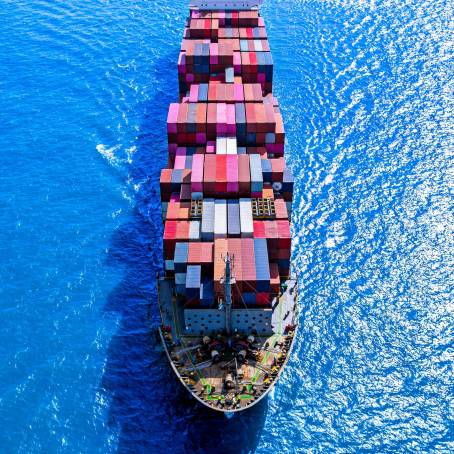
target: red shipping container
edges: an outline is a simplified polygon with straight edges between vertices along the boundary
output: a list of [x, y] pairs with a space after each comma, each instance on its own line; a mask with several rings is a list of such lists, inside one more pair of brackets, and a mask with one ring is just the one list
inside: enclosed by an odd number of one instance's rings
[[175, 245], [176, 243], [177, 221], [169, 220], [171, 221], [166, 221], [164, 226], [163, 241], [164, 256], [166, 260], [173, 260]]
[[216, 159], [216, 177], [215, 190], [217, 193], [224, 194], [227, 192], [227, 155], [215, 155]]
[[292, 250], [283, 248], [278, 250], [277, 257], [278, 260], [289, 260], [291, 255], [291, 251]]
[[176, 238], [177, 225], [177, 221], [173, 221], [171, 219], [170, 221], [166, 221], [164, 227], [163, 239], [166, 240], [175, 240]]
[[258, 306], [265, 307], [270, 305], [270, 294], [268, 293], [258, 292], [256, 295], [256, 305]]
[[265, 221], [254, 220], [253, 223], [253, 237], [256, 238], [266, 238], [265, 223]]
[[250, 72], [255, 74], [256, 73], [258, 72], [257, 56], [255, 52], [249, 52], [250, 68]]
[[232, 11], [231, 14], [232, 26], [234, 27], [238, 27], [239, 21], [239, 12], [237, 11]]

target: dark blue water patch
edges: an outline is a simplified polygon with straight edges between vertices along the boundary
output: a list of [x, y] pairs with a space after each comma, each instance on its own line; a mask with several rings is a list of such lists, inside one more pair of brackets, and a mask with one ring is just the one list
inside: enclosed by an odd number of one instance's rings
[[451, 452], [454, 448], [452, 437], [452, 272], [453, 266], [451, 149], [454, 144], [450, 90], [449, 1], [409, 1], [267, 2], [263, 8], [275, 65], [275, 88], [286, 123], [287, 160], [296, 174], [293, 259], [300, 279], [301, 325], [294, 354], [277, 387], [265, 402], [230, 420], [206, 410], [189, 398], [168, 367], [153, 333], [158, 321], [154, 275], [161, 268], [161, 226], [158, 177], [166, 161], [165, 123], [168, 104], [177, 100], [176, 64], [187, 7], [186, 2], [117, 2], [5, 2], [0, 19], [0, 146], [0, 194], [0, 308], [2, 316], [0, 335], [0, 447], [3, 452], [257, 452]]

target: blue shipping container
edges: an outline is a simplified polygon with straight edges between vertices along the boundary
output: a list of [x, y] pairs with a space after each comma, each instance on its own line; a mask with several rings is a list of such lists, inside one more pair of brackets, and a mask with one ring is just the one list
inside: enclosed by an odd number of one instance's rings
[[269, 260], [267, 246], [267, 242], [265, 238], [254, 239], [255, 265], [256, 265], [256, 279], [257, 291], [262, 292], [266, 292], [270, 290], [270, 279]]
[[175, 273], [182, 273], [186, 272], [187, 261], [188, 255], [188, 243], [182, 242], [177, 242], [175, 247], [174, 262]]

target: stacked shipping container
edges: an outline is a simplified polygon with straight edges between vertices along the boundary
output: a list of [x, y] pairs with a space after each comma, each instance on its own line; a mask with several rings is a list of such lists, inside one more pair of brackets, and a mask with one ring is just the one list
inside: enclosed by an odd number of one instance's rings
[[180, 102], [170, 105], [167, 120], [169, 166], [161, 172], [160, 186], [163, 205], [165, 270], [168, 276], [174, 278], [177, 295], [181, 296], [189, 307], [210, 307], [222, 296], [226, 254], [232, 258], [233, 299], [236, 306], [267, 306], [280, 289], [280, 284], [289, 274], [291, 241], [289, 219], [293, 188], [293, 178], [283, 159], [285, 138], [282, 116], [277, 102], [272, 93], [273, 63], [263, 20], [256, 11], [216, 11], [210, 12], [193, 10], [187, 22], [178, 63]]

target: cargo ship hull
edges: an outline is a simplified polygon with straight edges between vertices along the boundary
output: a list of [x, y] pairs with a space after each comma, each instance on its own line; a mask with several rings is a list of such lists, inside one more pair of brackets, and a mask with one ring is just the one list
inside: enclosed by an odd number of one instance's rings
[[253, 2], [243, 2], [243, 11], [233, 2], [212, 0], [192, 7], [187, 21], [178, 62], [179, 102], [170, 105], [167, 121], [169, 163], [161, 173], [160, 184], [164, 230], [163, 240], [164, 270], [158, 277], [159, 308], [162, 320], [159, 335], [172, 368], [183, 385], [200, 403], [222, 412], [238, 412], [250, 407], [265, 397], [272, 388], [286, 365], [292, 349], [298, 322], [297, 281], [291, 271], [291, 225], [293, 176], [284, 159], [285, 130], [278, 103], [272, 93], [273, 63], [264, 22]]

